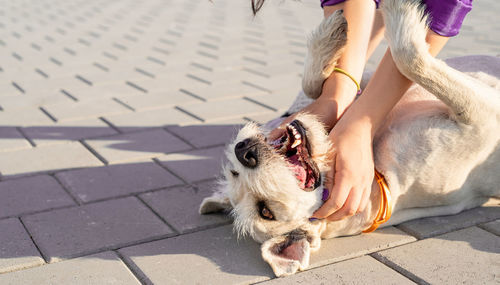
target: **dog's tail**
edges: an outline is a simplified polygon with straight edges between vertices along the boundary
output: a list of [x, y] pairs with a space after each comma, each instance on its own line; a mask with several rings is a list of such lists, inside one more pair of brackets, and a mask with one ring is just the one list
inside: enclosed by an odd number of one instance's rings
[[393, 59], [401, 73], [414, 82], [420, 85], [433, 94], [450, 107], [456, 121], [467, 125], [494, 124], [498, 126], [500, 122], [500, 96], [496, 90], [463, 73], [452, 68], [442, 61], [434, 58], [428, 51], [428, 46], [425, 40], [428, 30], [425, 9], [420, 0], [383, 0], [382, 7], [386, 29], [386, 37], [388, 41]]
[[305, 61], [304, 73], [302, 83], [302, 87], [305, 94], [312, 99], [317, 99], [321, 93], [324, 80], [329, 77], [336, 65], [338, 59], [342, 53], [347, 40], [347, 22], [343, 15], [343, 10], [338, 10], [331, 15], [323, 20], [319, 26], [313, 32], [310, 37], [308, 45], [308, 52]]

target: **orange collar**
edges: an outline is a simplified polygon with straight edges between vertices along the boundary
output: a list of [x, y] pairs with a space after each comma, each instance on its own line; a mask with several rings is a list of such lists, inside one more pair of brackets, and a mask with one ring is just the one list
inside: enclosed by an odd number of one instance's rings
[[379, 209], [377, 215], [372, 224], [369, 228], [363, 231], [363, 233], [368, 233], [372, 232], [378, 228], [382, 224], [386, 222], [390, 219], [392, 212], [392, 208], [390, 191], [386, 181], [383, 175], [375, 169], [375, 175], [378, 186], [379, 185], [381, 196]]

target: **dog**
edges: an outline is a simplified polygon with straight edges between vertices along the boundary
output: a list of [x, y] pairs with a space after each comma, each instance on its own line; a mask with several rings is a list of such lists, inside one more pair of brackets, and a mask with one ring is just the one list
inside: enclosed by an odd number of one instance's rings
[[[332, 147], [328, 142], [325, 128], [313, 115], [301, 113], [283, 129], [280, 137], [272, 142], [267, 137], [269, 130], [251, 122], [241, 129], [226, 151], [227, 160], [219, 186], [212, 196], [204, 199], [200, 207], [200, 214], [229, 210], [234, 218], [234, 227], [239, 236], [248, 235], [261, 244], [262, 258], [268, 262], [277, 276], [289, 275], [308, 267], [310, 254], [320, 248], [321, 240], [338, 236], [355, 235], [372, 230], [383, 222], [382, 227], [398, 224], [409, 220], [432, 216], [453, 214], [481, 205], [491, 197], [500, 197], [500, 80], [479, 71], [471, 76], [454, 69], [429, 54], [425, 38], [428, 28], [424, 8], [419, 1], [384, 0], [381, 5], [386, 27], [386, 37], [394, 60], [400, 72], [415, 83], [391, 112], [374, 137], [374, 159], [377, 176], [373, 182], [369, 205], [364, 211], [339, 221], [309, 220], [314, 211], [322, 205], [323, 175], [331, 164], [328, 154]], [[310, 39], [303, 81], [303, 91], [311, 98], [318, 98], [324, 80], [331, 74], [345, 43], [347, 24], [341, 11], [337, 11], [319, 25]]]

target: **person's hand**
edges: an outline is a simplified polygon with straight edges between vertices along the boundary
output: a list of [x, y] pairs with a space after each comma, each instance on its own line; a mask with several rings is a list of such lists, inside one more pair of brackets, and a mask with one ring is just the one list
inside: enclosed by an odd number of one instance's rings
[[[324, 98], [327, 96], [320, 96], [319, 98], [298, 112], [304, 112], [312, 114], [317, 116], [320, 121], [326, 126], [327, 130], [330, 130], [337, 121], [338, 115], [338, 106], [337, 101], [329, 98]], [[269, 137], [270, 140], [276, 139], [283, 133], [278, 129], [282, 128], [295, 119], [297, 113], [294, 113], [282, 121], [280, 127], [271, 131]]]
[[361, 121], [357, 122], [346, 122], [346, 118], [342, 118], [329, 134], [329, 138], [333, 146], [332, 161], [333, 164], [331, 170], [327, 172], [324, 186], [329, 190], [329, 197], [322, 206], [313, 214], [312, 218], [334, 220], [339, 220], [363, 211], [366, 207], [369, 201], [374, 174], [374, 168], [371, 133], [371, 130], [368, 124]]

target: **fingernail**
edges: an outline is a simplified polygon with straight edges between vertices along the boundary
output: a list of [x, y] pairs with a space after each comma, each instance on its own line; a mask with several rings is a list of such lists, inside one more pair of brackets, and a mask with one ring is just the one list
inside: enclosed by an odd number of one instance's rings
[[323, 189], [322, 197], [322, 201], [326, 201], [329, 197], [329, 190], [326, 188]]
[[311, 217], [313, 218], [309, 218], [310, 223], [311, 222], [316, 221], [319, 219], [317, 218]]

